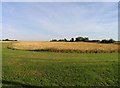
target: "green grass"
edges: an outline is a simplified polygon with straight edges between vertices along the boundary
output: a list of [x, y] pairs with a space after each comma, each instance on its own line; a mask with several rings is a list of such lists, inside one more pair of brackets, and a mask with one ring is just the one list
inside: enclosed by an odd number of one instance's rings
[[3, 60], [2, 65], [2, 70], [3, 88], [6, 86], [17, 86], [17, 88], [23, 88], [23, 86], [28, 86], [26, 87], [35, 86], [117, 86], [118, 84], [118, 54], [116, 53], [103, 53], [95, 54], [76, 53], [68, 53], [44, 52], [38, 52], [30, 51], [14, 50], [8, 49], [6, 48], [6, 44], [3, 44], [2, 50]]

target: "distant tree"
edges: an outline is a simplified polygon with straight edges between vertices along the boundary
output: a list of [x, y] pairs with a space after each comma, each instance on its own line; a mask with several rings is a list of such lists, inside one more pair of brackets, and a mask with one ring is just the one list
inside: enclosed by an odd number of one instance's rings
[[103, 39], [103, 40], [99, 42], [101, 43], [114, 43], [115, 41], [116, 40], [110, 39], [109, 40]]
[[70, 42], [74, 42], [74, 38], [71, 38]]
[[8, 39], [3, 39], [3, 41], [11, 41]]
[[65, 42], [69, 41], [65, 38], [63, 39], [59, 39], [58, 42]]
[[67, 42], [67, 40], [68, 39], [64, 38], [64, 41]]
[[77, 41], [84, 41], [84, 38], [82, 37], [78, 37], [74, 40]]
[[49, 42], [57, 42], [57, 40], [55, 39], [53, 39]]
[[110, 39], [109, 38], [109, 43], [114, 43], [115, 41], [116, 40]]
[[57, 40], [60, 42], [64, 42], [66, 40], [62, 39]]
[[90, 40], [86, 42], [98, 42], [99, 44], [100, 40]]
[[[116, 41], [112, 39], [106, 40], [107, 39], [100, 40], [102, 41], [98, 40], [89, 40], [89, 38], [87, 37], [77, 37], [77, 39], [76, 37], [74, 41], [74, 38], [72, 38], [68, 41], [66, 38], [57, 40], [58, 39], [53, 39], [49, 42], [82, 42], [80, 41], [85, 42], [92, 42], [105, 43], [115, 43]], [[12, 40], [6, 39], [3, 41], [10, 41]], [[16, 41], [18, 40], [13, 40]]]
[[101, 43], [108, 43], [108, 40], [104, 39], [99, 42]]
[[89, 40], [89, 38], [85, 37], [83, 40], [83, 41], [88, 42]]
[[1, 40], [4, 41], [17, 41], [19, 40], [15, 40], [5, 39]]

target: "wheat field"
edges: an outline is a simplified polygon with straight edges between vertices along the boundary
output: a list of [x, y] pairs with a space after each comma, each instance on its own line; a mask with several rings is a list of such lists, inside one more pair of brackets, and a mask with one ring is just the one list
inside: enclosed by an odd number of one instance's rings
[[15, 43], [10, 43], [12, 44], [8, 46], [8, 48], [15, 49], [25, 50], [42, 51], [46, 51], [61, 52], [73, 52], [88, 53], [99, 53], [103, 52], [104, 53], [109, 52], [107, 53], [117, 52], [118, 50], [118, 45], [116, 44], [105, 44], [95, 43], [79, 42], [13, 42]]

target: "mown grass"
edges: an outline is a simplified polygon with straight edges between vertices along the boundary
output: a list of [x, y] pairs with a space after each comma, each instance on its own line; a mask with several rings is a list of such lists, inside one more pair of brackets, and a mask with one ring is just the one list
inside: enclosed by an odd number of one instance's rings
[[91, 54], [81, 53], [74, 53], [48, 52], [39, 52], [29, 51], [15, 50], [9, 49], [7, 48], [7, 44], [3, 44], [2, 50], [3, 60], [2, 68], [3, 88], [7, 87], [5, 86], [13, 87], [22, 88], [26, 87], [31, 88], [29, 87], [34, 86], [33, 88], [40, 86], [117, 86], [118, 84], [118, 54], [116, 53], [100, 53], [94, 54], [96, 53]]

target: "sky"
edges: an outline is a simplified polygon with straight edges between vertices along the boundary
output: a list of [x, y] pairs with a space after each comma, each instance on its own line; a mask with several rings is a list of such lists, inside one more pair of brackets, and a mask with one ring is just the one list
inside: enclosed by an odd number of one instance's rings
[[5, 38], [21, 40], [30, 41], [48, 41], [52, 39], [60, 39], [65, 38], [69, 39], [73, 37], [75, 38], [81, 36], [85, 37], [89, 37], [91, 39], [109, 39], [111, 38], [117, 40], [118, 38], [118, 3], [116, 2], [3, 2], [2, 5], [2, 38], [5, 39]]
[[0, 0], [3, 2], [119, 2], [119, 0]]

